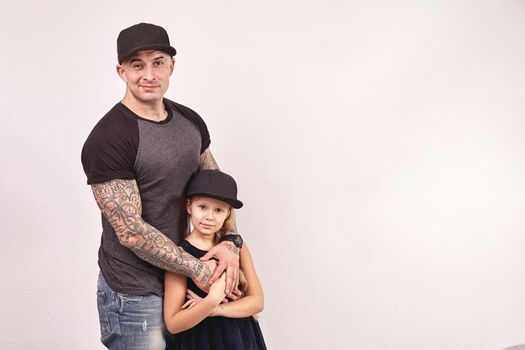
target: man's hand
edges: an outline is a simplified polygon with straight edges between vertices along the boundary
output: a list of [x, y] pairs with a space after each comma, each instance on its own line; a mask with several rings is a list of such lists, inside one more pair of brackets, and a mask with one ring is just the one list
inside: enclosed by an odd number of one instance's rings
[[215, 260], [208, 260], [202, 262], [205, 271], [200, 275], [193, 278], [192, 279], [197, 286], [197, 287], [206, 292], [209, 292], [210, 286], [210, 282], [212, 273], [217, 270], [217, 261]]
[[236, 247], [232, 242], [224, 241], [215, 246], [205, 255], [200, 259], [203, 261], [208, 261], [212, 258], [216, 258], [219, 262], [212, 276], [209, 280], [209, 284], [211, 284], [218, 279], [226, 269], [226, 285], [225, 292], [230, 299], [236, 300], [241, 293], [238, 289], [239, 275], [239, 255], [240, 249]]

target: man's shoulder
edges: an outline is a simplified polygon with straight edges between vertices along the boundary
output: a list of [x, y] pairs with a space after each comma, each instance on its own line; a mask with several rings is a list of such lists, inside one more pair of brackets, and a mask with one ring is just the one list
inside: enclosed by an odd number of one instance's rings
[[133, 163], [136, 157], [139, 141], [139, 137], [137, 121], [127, 116], [125, 111], [120, 108], [118, 103], [98, 121], [88, 136], [82, 148], [81, 159], [89, 184], [104, 182], [116, 178], [133, 178]]
[[132, 123], [136, 122], [136, 118], [133, 118], [131, 114], [123, 104], [119, 102], [112, 107], [99, 121], [97, 124], [109, 124], [122, 123], [126, 122], [128, 123]]
[[164, 99], [165, 103], [170, 107], [181, 113], [183, 116], [188, 117], [196, 117], [200, 118], [200, 117], [197, 112], [196, 112], [192, 109], [184, 105], [169, 99], [165, 98]]
[[124, 132], [132, 127], [137, 124], [137, 119], [130, 117], [122, 107], [121, 103], [118, 103], [114, 106], [97, 122], [92, 131], [92, 133], [96, 132], [97, 133], [105, 134], [120, 133]]
[[188, 120], [193, 123], [198, 130], [201, 136], [201, 153], [205, 151], [209, 147], [210, 143], [210, 137], [208, 129], [206, 124], [199, 114], [192, 109], [181, 104], [165, 98], [164, 100], [167, 106], [179, 112], [182, 116]]
[[86, 139], [85, 144], [102, 143], [106, 144], [108, 143], [135, 142], [138, 137], [138, 130], [137, 119], [130, 117], [122, 107], [120, 103], [118, 103], [110, 109], [95, 125]]

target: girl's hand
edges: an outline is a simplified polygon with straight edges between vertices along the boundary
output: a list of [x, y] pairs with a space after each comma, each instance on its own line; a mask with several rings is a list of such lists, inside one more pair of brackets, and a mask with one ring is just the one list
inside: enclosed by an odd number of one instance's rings
[[187, 292], [186, 296], [187, 300], [183, 306], [182, 305], [182, 309], [190, 309], [194, 306], [196, 305], [203, 300], [203, 299], [192, 291], [191, 290], [187, 290]]
[[226, 281], [226, 275], [227, 274], [223, 273], [218, 280], [215, 281], [210, 287], [210, 289], [207, 297], [211, 298], [218, 304], [224, 299], [226, 295], [225, 291]]
[[182, 309], [190, 309], [196, 305], [203, 300], [201, 299], [191, 299], [187, 301], [185, 302], [187, 303], [183, 304]]

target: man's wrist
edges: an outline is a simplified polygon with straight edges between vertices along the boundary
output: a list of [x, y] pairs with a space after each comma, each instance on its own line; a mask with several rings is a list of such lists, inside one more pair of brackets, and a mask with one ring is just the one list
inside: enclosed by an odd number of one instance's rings
[[203, 262], [201, 261], [198, 262], [201, 264], [202, 264], [202, 269], [200, 269], [200, 273], [196, 276], [195, 277], [196, 280], [203, 284], [207, 284], [209, 281], [212, 275], [212, 272], [209, 266]]
[[239, 234], [231, 232], [228, 232], [228, 233], [224, 235], [220, 238], [219, 242], [229, 242], [233, 243], [234, 246], [240, 249], [241, 247], [242, 249], [243, 240], [241, 236]]

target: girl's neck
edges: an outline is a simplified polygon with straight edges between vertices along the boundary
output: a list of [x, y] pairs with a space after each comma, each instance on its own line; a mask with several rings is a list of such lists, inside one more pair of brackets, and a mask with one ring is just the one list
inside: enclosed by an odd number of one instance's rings
[[204, 250], [206, 251], [211, 249], [215, 244], [213, 240], [213, 236], [204, 235], [199, 232], [198, 230], [194, 229], [192, 231], [185, 239], [193, 245], [199, 249]]

